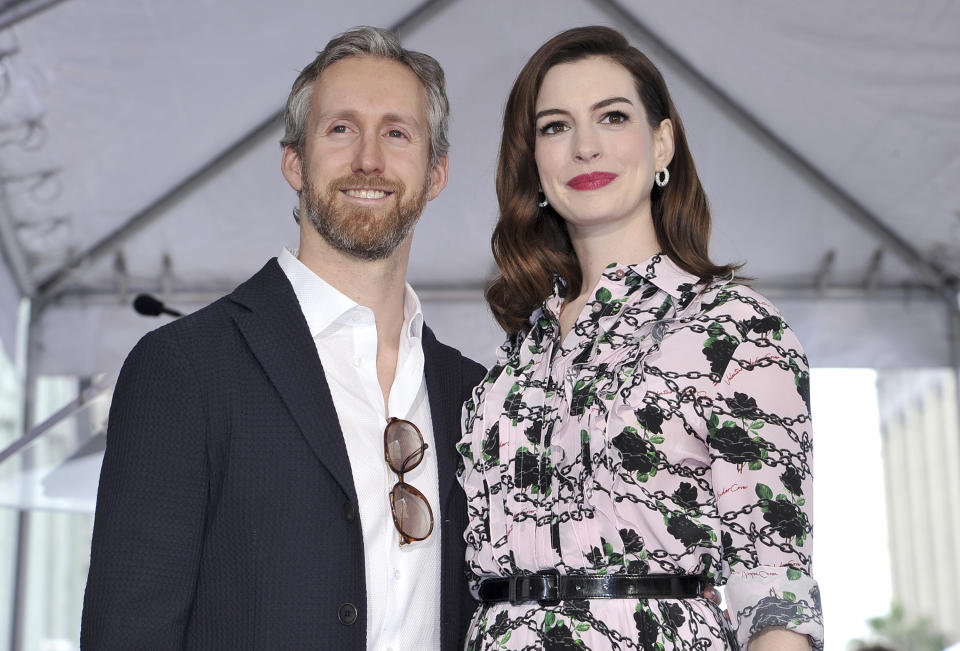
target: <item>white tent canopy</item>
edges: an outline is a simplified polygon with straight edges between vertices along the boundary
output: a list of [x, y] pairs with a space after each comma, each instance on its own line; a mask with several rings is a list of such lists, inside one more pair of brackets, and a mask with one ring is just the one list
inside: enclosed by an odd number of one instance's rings
[[442, 338], [487, 363], [500, 339], [482, 300], [481, 289], [493, 272], [488, 240], [497, 214], [493, 179], [504, 99], [520, 67], [542, 42], [567, 27], [590, 24], [616, 26], [661, 66], [687, 127], [688, 137], [714, 211], [713, 258], [748, 262], [744, 272], [782, 308], [816, 366], [933, 366], [951, 363], [950, 322], [956, 319], [956, 285], [960, 264], [960, 5], [949, 0], [914, 2], [658, 2], [595, 0], [373, 1], [178, 2], [109, 0], [6, 0], [0, 8], [0, 114], [0, 336], [9, 353], [14, 345], [18, 299], [32, 298], [29, 356], [32, 374], [114, 372], [137, 338], [160, 323], [134, 314], [129, 301], [139, 291], [153, 292], [180, 310], [190, 310], [230, 290], [298, 236], [290, 212], [296, 198], [279, 173], [279, 109], [297, 72], [332, 35], [359, 23], [396, 27], [407, 46], [435, 55], [447, 72], [452, 109], [451, 183], [429, 206], [418, 228], [408, 278], [422, 294], [427, 320]]

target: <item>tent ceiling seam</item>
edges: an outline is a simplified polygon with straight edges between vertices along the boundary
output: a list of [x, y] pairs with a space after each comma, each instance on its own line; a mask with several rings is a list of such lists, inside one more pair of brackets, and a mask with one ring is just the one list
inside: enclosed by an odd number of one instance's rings
[[0, 14], [0, 30], [8, 28], [22, 20], [30, 17], [64, 0], [23, 0], [8, 10]]
[[12, 274], [21, 296], [31, 298], [36, 294], [36, 289], [23, 248], [20, 243], [11, 217], [12, 213], [7, 198], [5, 188], [0, 184], [0, 250]]

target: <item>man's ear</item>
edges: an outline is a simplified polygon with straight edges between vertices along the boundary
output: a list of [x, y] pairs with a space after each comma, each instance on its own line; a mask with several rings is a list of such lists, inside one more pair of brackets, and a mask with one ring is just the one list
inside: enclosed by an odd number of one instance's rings
[[284, 177], [292, 188], [299, 193], [302, 189], [303, 185], [301, 159], [294, 147], [288, 145], [283, 148], [281, 163], [281, 170]]
[[449, 159], [447, 155], [442, 155], [438, 160], [430, 172], [430, 185], [427, 196], [427, 200], [430, 201], [437, 197], [447, 184], [448, 178]]

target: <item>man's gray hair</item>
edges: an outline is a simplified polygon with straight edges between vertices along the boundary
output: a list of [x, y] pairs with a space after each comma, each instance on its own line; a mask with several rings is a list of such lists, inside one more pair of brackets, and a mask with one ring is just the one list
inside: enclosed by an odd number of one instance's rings
[[430, 130], [430, 170], [449, 150], [448, 130], [449, 122], [449, 104], [445, 88], [445, 76], [438, 62], [428, 55], [403, 48], [397, 36], [391, 32], [381, 28], [363, 26], [352, 29], [333, 38], [309, 65], [303, 69], [295, 81], [287, 101], [283, 117], [286, 130], [281, 141], [282, 146], [292, 146], [302, 157], [313, 83], [318, 79], [325, 68], [342, 59], [354, 56], [375, 56], [398, 62], [408, 67], [420, 80], [426, 92], [428, 121]]

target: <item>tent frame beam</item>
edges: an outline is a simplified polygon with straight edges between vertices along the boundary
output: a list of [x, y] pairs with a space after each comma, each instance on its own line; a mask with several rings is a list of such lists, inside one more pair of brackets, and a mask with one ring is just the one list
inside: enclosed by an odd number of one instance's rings
[[[95, 243], [87, 249], [78, 253], [38, 284], [36, 294], [41, 311], [62, 291], [75, 273], [94, 264], [113, 253], [127, 241], [167, 213], [170, 208], [205, 185], [222, 171], [228, 168], [252, 149], [272, 136], [282, 123], [283, 109], [273, 113], [208, 161], [126, 220], [124, 224]], [[401, 18], [389, 28], [400, 35], [409, 33], [430, 19], [439, 11], [453, 4], [457, 0], [426, 0]]]
[[713, 82], [685, 57], [659, 37], [618, 0], [590, 0], [619, 24], [624, 24], [645, 43], [649, 43], [665, 62], [679, 71], [682, 76], [737, 124], [753, 136], [803, 179], [820, 192], [844, 214], [860, 226], [913, 270], [924, 280], [940, 290], [945, 300], [955, 307], [958, 283], [956, 276], [927, 259], [911, 244], [888, 226], [865, 206], [823, 172], [811, 161], [780, 137], [742, 104]]
[[[826, 284], [819, 287], [815, 282], [803, 284], [754, 283], [758, 292], [771, 299], [812, 300], [861, 300], [873, 303], [888, 302], [910, 303], [917, 301], [941, 301], [942, 297], [937, 290], [923, 284], [899, 285]], [[149, 286], [139, 285], [126, 288], [128, 296], [143, 293], [155, 295], [175, 309], [195, 305], [205, 305], [231, 293], [233, 286], [166, 289], [159, 284]], [[483, 301], [485, 285], [476, 283], [441, 285], [412, 282], [413, 286], [422, 302], [434, 302]], [[106, 306], [113, 305], [128, 308], [128, 304], [119, 298], [117, 292], [109, 290], [69, 289], [60, 294], [51, 306], [64, 307]]]

